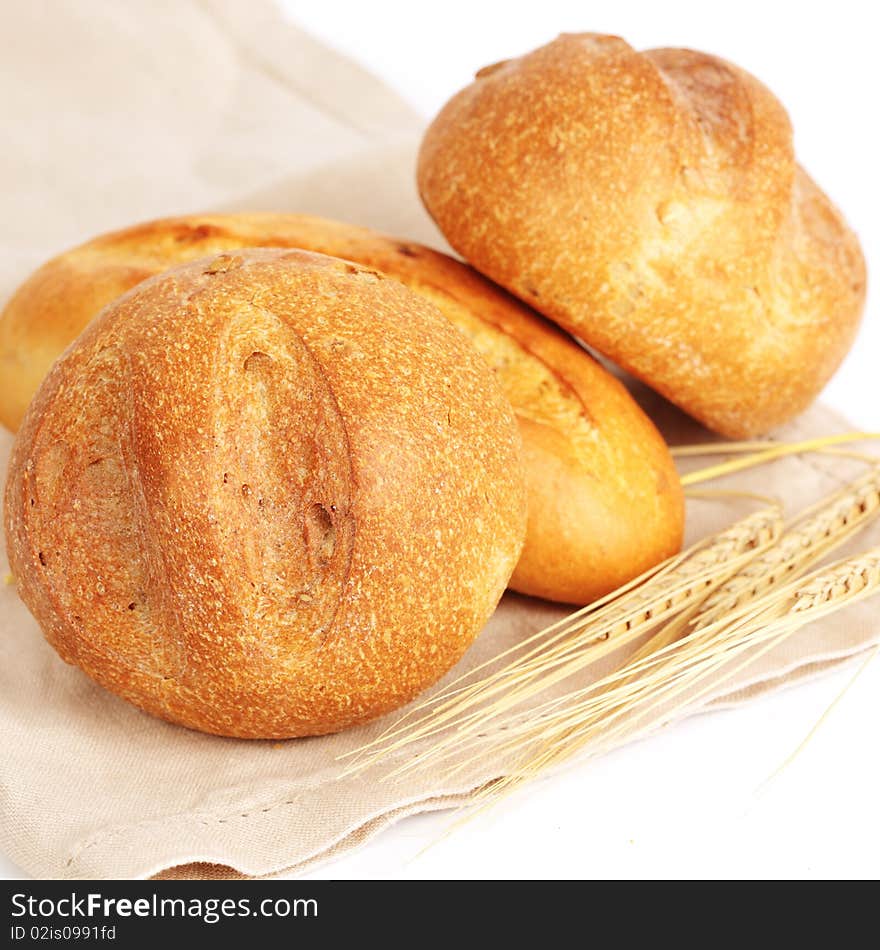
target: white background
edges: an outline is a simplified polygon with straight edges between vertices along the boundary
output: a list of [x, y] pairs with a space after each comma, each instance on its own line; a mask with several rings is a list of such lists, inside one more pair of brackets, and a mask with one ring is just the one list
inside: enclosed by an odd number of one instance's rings
[[[404, 820], [353, 855], [324, 866], [313, 877], [679, 877], [880, 876], [880, 761], [877, 732], [880, 721], [880, 662], [870, 662], [792, 763], [770, 779], [854, 676], [856, 666], [738, 709], [699, 717], [611, 755], [536, 784], [440, 841], [448, 814]], [[296, 22], [374, 70], [428, 118], [482, 65], [527, 51], [561, 32], [617, 32], [637, 47], [688, 46], [720, 54], [753, 72], [778, 94], [792, 115], [799, 159], [845, 213], [861, 238], [869, 264], [880, 259], [880, 135], [876, 101], [880, 78], [873, 5], [865, 2], [789, 3], [626, 2], [447, 2], [443, 3], [282, 0]], [[864, 429], [880, 430], [880, 325], [872, 292], [859, 342], [822, 398]], [[0, 857], [0, 876], [20, 876], [19, 871]]]

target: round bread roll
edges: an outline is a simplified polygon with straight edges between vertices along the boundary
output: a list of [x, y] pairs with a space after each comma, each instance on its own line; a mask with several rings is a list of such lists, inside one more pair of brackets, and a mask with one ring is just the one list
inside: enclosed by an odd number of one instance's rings
[[434, 303], [474, 344], [496, 374], [517, 415], [525, 446], [529, 501], [529, 524], [525, 548], [510, 583], [517, 591], [553, 600], [584, 604], [612, 590], [680, 549], [684, 516], [683, 496], [674, 465], [661, 436], [622, 385], [571, 339], [466, 265], [425, 247], [338, 222], [298, 215], [253, 214], [245, 215], [202, 215], [154, 221], [97, 238], [46, 263], [17, 291], [0, 318], [0, 362], [9, 385], [0, 394], [0, 419], [15, 429], [33, 392], [55, 359], [101, 308], [142, 280], [186, 260], [245, 246], [297, 247], [359, 262], [391, 275]]
[[278, 738], [327, 733], [371, 719], [411, 699], [455, 664], [493, 611], [520, 553], [527, 523], [521, 442], [508, 401], [476, 352], [432, 305], [385, 275], [336, 259], [297, 251], [249, 250], [202, 259], [150, 280], [103, 311], [54, 366], [28, 410], [14, 446], [6, 491], [6, 535], [12, 569], [21, 596], [60, 655], [115, 693], [154, 715], [205, 732], [248, 738]]
[[627, 369], [709, 427], [732, 438], [758, 435], [786, 421], [807, 407], [838, 366], [854, 338], [864, 302], [865, 269], [859, 243], [833, 205], [795, 161], [789, 117], [774, 96], [748, 73], [715, 57], [691, 50], [665, 49], [637, 52], [618, 36], [566, 35], [520, 58], [487, 67], [445, 106], [426, 133], [419, 157], [418, 180], [424, 203], [451, 244], [475, 267]]

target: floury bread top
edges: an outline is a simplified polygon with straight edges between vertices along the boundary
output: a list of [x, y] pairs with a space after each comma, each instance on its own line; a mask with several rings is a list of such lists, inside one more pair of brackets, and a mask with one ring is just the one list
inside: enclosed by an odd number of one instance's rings
[[805, 409], [834, 372], [854, 339], [865, 296], [865, 268], [859, 244], [840, 214], [795, 160], [790, 122], [782, 105], [761, 83], [741, 69], [714, 56], [680, 48], [636, 52], [618, 36], [566, 35], [524, 56], [485, 68], [440, 111], [423, 140], [417, 177], [424, 202], [451, 244], [481, 271], [633, 373], [714, 430], [734, 438], [764, 433]]

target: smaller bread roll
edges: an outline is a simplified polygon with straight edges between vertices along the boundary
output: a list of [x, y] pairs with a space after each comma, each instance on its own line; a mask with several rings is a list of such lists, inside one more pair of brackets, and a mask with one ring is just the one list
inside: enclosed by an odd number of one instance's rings
[[831, 376], [853, 342], [864, 303], [865, 269], [859, 243], [839, 212], [795, 160], [790, 119], [774, 95], [742, 69], [711, 55], [684, 49], [635, 50], [617, 36], [566, 35], [526, 55], [486, 68], [445, 106], [426, 132], [419, 156], [418, 183], [425, 205], [449, 241], [473, 266], [637, 376], [712, 429], [736, 439], [766, 432], [805, 410]]
[[527, 521], [520, 440], [510, 406], [481, 357], [432, 305], [394, 280], [354, 264], [298, 251], [250, 250], [206, 258], [148, 281], [104, 310], [55, 365], [31, 404], [13, 448], [5, 499], [7, 546], [18, 591], [56, 650], [106, 688], [154, 715], [205, 732], [249, 738], [278, 738], [327, 733], [374, 718], [412, 698], [456, 663], [493, 611], [520, 553]]
[[[623, 386], [566, 335], [467, 266], [426, 247], [346, 224], [307, 216], [271, 214], [193, 216], [153, 221], [94, 239], [47, 262], [22, 285], [0, 316], [0, 366], [8, 383], [0, 395], [0, 420], [15, 429], [31, 396], [52, 363], [100, 309], [144, 279], [184, 261], [245, 246], [297, 247], [355, 261], [393, 276], [430, 301], [469, 338], [494, 371], [516, 413], [524, 442], [529, 496], [528, 538], [510, 584], [516, 590], [548, 599], [583, 604], [609, 592], [680, 549], [684, 515], [683, 496], [675, 468], [663, 439]], [[421, 355], [427, 368], [433, 356], [428, 350]]]

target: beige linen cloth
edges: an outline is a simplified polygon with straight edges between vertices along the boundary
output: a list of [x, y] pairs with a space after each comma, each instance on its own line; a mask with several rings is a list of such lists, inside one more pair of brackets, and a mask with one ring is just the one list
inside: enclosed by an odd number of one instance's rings
[[[1, 298], [45, 258], [100, 231], [159, 215], [217, 208], [317, 212], [441, 245], [414, 192], [413, 168], [420, 121], [401, 100], [374, 78], [284, 23], [269, 3], [202, 0], [121, 4], [108, 0], [6, 5], [0, 46], [2, 218]], [[205, 736], [152, 719], [100, 689], [50, 650], [11, 584], [0, 584], [0, 846], [22, 869], [38, 877], [80, 878], [265, 875], [311, 866], [356, 846], [407, 814], [452, 806], [496, 775], [491, 761], [472, 767], [452, 782], [430, 771], [396, 784], [378, 781], [381, 769], [346, 778], [336, 757], [375, 735], [389, 720], [331, 737], [277, 743], [236, 741]], [[842, 662], [880, 640], [877, 604], [869, 601], [802, 632], [699, 702], [735, 703]], [[782, 461], [723, 484], [779, 495], [793, 512], [858, 472], [858, 464], [816, 456]], [[558, 607], [509, 594], [459, 669], [476, 664], [563, 614]], [[753, 508], [744, 501], [692, 501], [689, 510], [689, 540], [718, 529]], [[711, 438], [674, 409], [642, 390], [650, 409], [673, 443]], [[778, 436], [789, 440], [851, 427], [824, 409], [815, 408]], [[0, 432], [0, 464], [4, 473], [11, 437]], [[857, 547], [880, 543], [880, 527], [861, 536]], [[0, 576], [9, 570], [3, 553]]]

